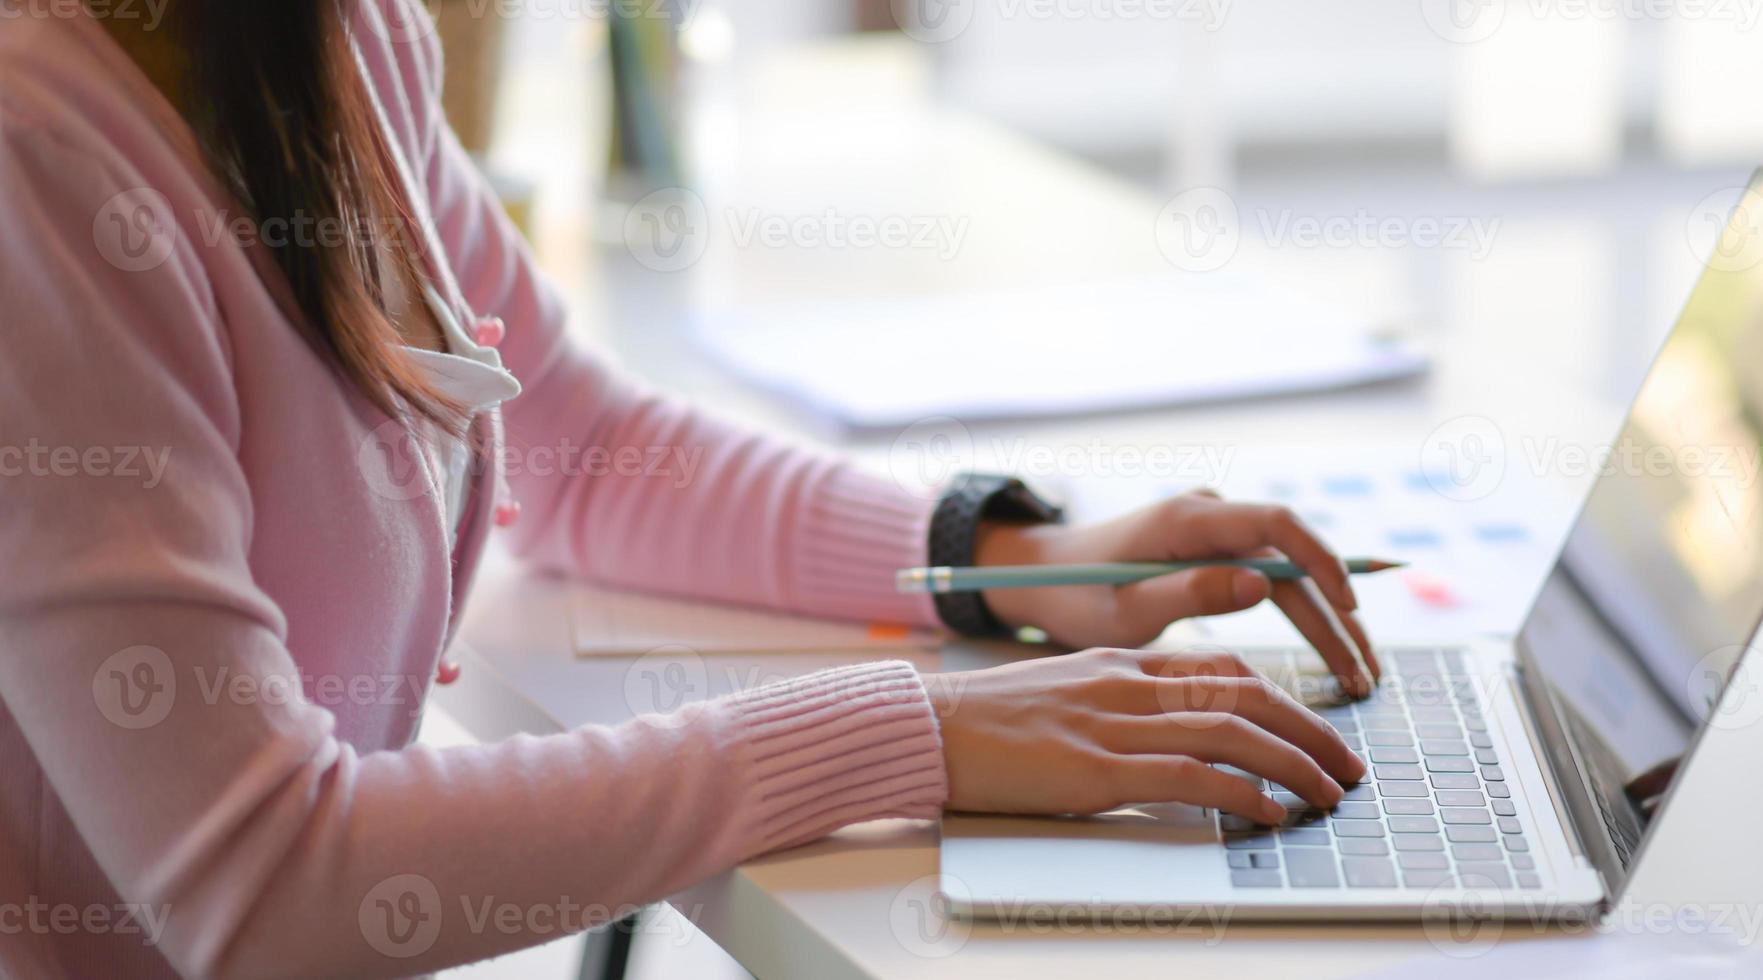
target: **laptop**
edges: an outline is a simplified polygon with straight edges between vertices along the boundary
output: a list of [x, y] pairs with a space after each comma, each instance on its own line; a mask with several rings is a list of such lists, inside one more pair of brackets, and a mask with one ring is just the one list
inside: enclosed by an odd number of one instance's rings
[[941, 893], [958, 916], [997, 920], [1048, 906], [1106, 915], [1129, 909], [1191, 911], [1228, 906], [1234, 919], [1430, 920], [1462, 917], [1583, 921], [1608, 909], [1647, 852], [1649, 833], [1671, 802], [1673, 785], [1706, 731], [1757, 687], [1763, 668], [1748, 652], [1763, 616], [1763, 547], [1756, 530], [1763, 494], [1757, 478], [1763, 427], [1763, 173], [1757, 172], [1727, 222], [1683, 313], [1657, 355], [1602, 468], [1515, 638], [1379, 645], [1386, 676], [1373, 696], [1355, 704], [1316, 698], [1314, 654], [1304, 649], [1240, 651], [1313, 706], [1368, 763], [1369, 775], [1333, 812], [1317, 811], [1278, 786], [1262, 786], [1288, 807], [1285, 823], [1270, 829], [1218, 811], [1183, 805], [1146, 805], [1093, 817], [1047, 818], [949, 815], [942, 827]]

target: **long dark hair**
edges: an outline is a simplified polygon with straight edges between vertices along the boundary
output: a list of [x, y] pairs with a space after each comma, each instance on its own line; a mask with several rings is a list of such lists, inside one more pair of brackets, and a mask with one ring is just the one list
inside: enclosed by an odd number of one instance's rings
[[[400, 351], [401, 337], [387, 309], [385, 276], [400, 275], [414, 305], [426, 280], [421, 242], [395, 168], [389, 137], [381, 125], [350, 43], [347, 6], [358, 0], [184, 0], [178, 19], [190, 60], [193, 124], [210, 160], [260, 230], [277, 221], [319, 233], [258, 236], [270, 250], [317, 342], [374, 405], [392, 416], [409, 409], [460, 434], [467, 424], [459, 407], [428, 386]], [[385, 246], [386, 268], [376, 259], [376, 241]]]

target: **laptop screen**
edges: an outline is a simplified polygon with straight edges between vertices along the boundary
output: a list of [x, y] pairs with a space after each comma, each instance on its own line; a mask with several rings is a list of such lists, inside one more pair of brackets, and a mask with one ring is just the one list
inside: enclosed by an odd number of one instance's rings
[[1680, 319], [1654, 361], [1615, 443], [1588, 449], [1608, 456], [1518, 639], [1529, 667], [1552, 692], [1625, 866], [1650, 822], [1654, 805], [1713, 709], [1763, 617], [1763, 281], [1763, 186], [1755, 179], [1725, 222], [1713, 251]]

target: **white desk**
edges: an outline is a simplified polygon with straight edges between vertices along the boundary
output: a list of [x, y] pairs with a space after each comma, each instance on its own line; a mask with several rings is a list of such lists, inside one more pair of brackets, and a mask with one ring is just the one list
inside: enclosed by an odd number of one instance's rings
[[[777, 405], [721, 377], [679, 342], [685, 313], [692, 304], [771, 301], [817, 295], [865, 296], [1166, 271], [1151, 234], [1156, 198], [988, 125], [930, 109], [920, 65], [899, 47], [858, 45], [808, 59], [812, 85], [800, 86], [801, 64], [782, 67], [765, 82], [793, 94], [784, 111], [748, 122], [708, 196], [719, 204], [793, 211], [830, 202], [863, 213], [956, 211], [973, 217], [973, 233], [953, 262], [912, 254], [837, 254], [790, 249], [738, 249], [719, 238], [693, 270], [670, 276], [649, 274], [616, 255], [601, 255], [593, 270], [559, 270], [581, 296], [585, 330], [662, 384], [756, 421], [814, 439], [819, 435]], [[1056, 447], [1102, 438], [1117, 446], [1177, 441], [1329, 445], [1373, 441], [1414, 448], [1440, 422], [1467, 413], [1494, 419], [1516, 447], [1524, 438], [1594, 446], [1608, 438], [1654, 339], [1610, 328], [1617, 262], [1599, 223], [1518, 214], [1505, 220], [1500, 247], [1484, 259], [1438, 256], [1430, 292], [1405, 278], [1410, 256], [1376, 252], [1245, 250], [1239, 259], [1314, 286], [1375, 316], [1431, 313], [1423, 329], [1438, 353], [1437, 368], [1423, 381], [1327, 396], [980, 429]], [[1115, 934], [1090, 928], [1043, 930], [954, 925], [942, 938], [918, 936], [902, 903], [928, 897], [927, 877], [936, 870], [935, 826], [897, 823], [850, 829], [822, 842], [750, 863], [675, 900], [705, 932], [762, 980], [925, 977], [1157, 977], [1341, 976], [1417, 956], [1441, 955], [1417, 928], [1229, 926], [1225, 933]], [[437, 693], [439, 703], [481, 739], [623, 720], [633, 713], [624, 693], [637, 659], [570, 656], [564, 583], [530, 578], [493, 564], [474, 594], [462, 635], [463, 680]], [[1709, 813], [1687, 797], [1634, 892], [1654, 902], [1760, 901], [1763, 864], [1754, 846], [1717, 863], [1691, 857]], [[724, 693], [734, 678], [788, 676], [837, 662], [825, 657], [789, 655], [713, 661], [707, 694]], [[957, 643], [920, 663], [925, 669], [966, 670], [1023, 655], [1017, 648]], [[1754, 736], [1710, 746], [1705, 767], [1743, 771], [1758, 747]], [[885, 437], [843, 447], [874, 463], [888, 450]], [[1724, 813], [1755, 813], [1763, 803], [1753, 777], [1745, 810], [1732, 798]], [[1681, 298], [1687, 273], [1656, 288]], [[1700, 793], [1723, 792], [1706, 779]]]
[[[851, 828], [823, 841], [749, 863], [674, 898], [673, 904], [760, 980], [875, 980], [879, 978], [1061, 978], [1092, 973], [1115, 977], [1232, 978], [1302, 973], [1319, 978], [1350, 976], [1380, 964], [1443, 955], [1421, 927], [1289, 926], [1196, 923], [1115, 933], [1091, 927], [998, 926], [955, 923], [920, 933], [914, 903], [929, 901], [937, 862], [935, 825], [897, 821]], [[503, 564], [489, 569], [470, 610], [460, 653], [465, 672], [459, 684], [437, 690], [437, 703], [482, 740], [628, 719], [627, 682], [654, 667], [628, 657], [575, 658], [568, 652], [567, 582], [527, 576]], [[1763, 732], [1742, 730], [1709, 740], [1632, 891], [1645, 913], [1694, 907], [1716, 915], [1738, 906], [1752, 917], [1763, 910], [1763, 855], [1746, 816], [1763, 807], [1763, 784], [1754, 775]], [[793, 655], [708, 658], [709, 695], [758, 678], [781, 677], [841, 662], [833, 657]], [[964, 670], [1004, 662], [1024, 652], [1007, 644], [952, 643], [939, 655], [919, 659], [925, 670]], [[1501, 942], [1519, 942], [1537, 935], [1530, 927], [1507, 926]], [[1720, 840], [1722, 861], [1710, 861], [1703, 846]]]

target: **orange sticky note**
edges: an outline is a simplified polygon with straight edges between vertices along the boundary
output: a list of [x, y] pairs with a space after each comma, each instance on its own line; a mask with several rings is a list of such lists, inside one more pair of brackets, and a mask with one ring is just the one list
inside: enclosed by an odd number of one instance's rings
[[871, 623], [868, 627], [868, 635], [871, 640], [877, 642], [902, 642], [910, 638], [910, 628], [903, 625], [887, 623]]

